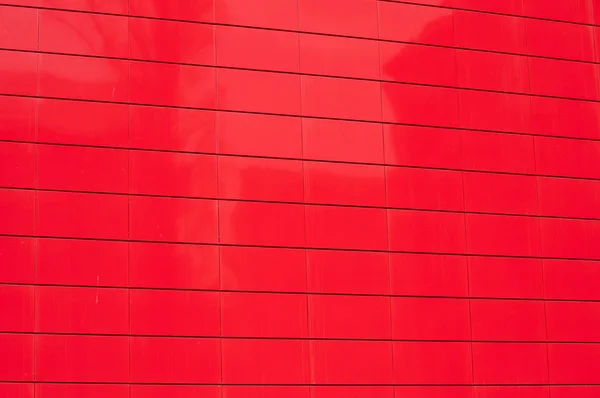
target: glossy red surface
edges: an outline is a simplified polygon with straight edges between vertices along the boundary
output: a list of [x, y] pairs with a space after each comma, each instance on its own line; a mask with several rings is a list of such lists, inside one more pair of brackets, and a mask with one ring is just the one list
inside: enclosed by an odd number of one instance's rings
[[589, 398], [600, 396], [600, 17], [599, 0], [0, 0], [0, 397], [14, 398], [365, 398]]

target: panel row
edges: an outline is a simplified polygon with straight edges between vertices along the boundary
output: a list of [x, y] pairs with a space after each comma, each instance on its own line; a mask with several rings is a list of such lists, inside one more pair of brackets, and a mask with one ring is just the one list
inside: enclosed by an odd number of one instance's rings
[[281, 292], [312, 292], [316, 293], [462, 297], [552, 299], [569, 300], [600, 300], [600, 263], [568, 260], [544, 260], [517, 258], [444, 256], [440, 255], [267, 248], [222, 246], [134, 243], [105, 241], [16, 238], [0, 237], [0, 261], [10, 266], [0, 268], [0, 279], [5, 283], [153, 288]]
[[377, 207], [502, 214], [600, 219], [600, 181], [428, 169], [245, 157], [190, 154], [168, 152], [27, 144], [0, 142], [1, 165], [6, 173], [0, 176], [0, 187], [33, 188], [44, 190], [60, 190], [201, 198], [211, 198]]
[[[372, 123], [228, 112], [221, 112], [74, 101], [0, 96], [0, 140], [8, 140], [145, 149], [334, 161], [497, 172], [600, 179], [600, 142], [594, 141], [420, 127]], [[14, 156], [30, 156], [34, 154], [21, 155], [17, 147], [3, 144], [1, 151], [9, 165], [11, 160], [6, 150], [16, 151]]]
[[[116, 102], [151, 105], [209, 109], [368, 121], [527, 133], [542, 135], [599, 139], [600, 135], [600, 103], [596, 102], [521, 95], [395, 83], [244, 70], [58, 55], [0, 51], [0, 64], [3, 70], [0, 77], [1, 94]], [[248, 97], [249, 92], [257, 94]]]
[[[597, 66], [593, 64], [467, 50], [349, 38], [225, 26], [213, 26], [156, 20], [44, 10], [39, 12], [39, 36], [38, 36], [38, 10], [0, 6], [0, 21], [9, 26], [0, 40], [0, 47], [11, 49], [110, 57], [266, 70], [414, 83], [477, 89], [504, 91], [593, 100], [599, 100]], [[78, 34], [75, 38], [70, 32], [75, 27]], [[441, 64], [445, 66], [442, 71], [437, 67]]]
[[600, 3], [596, 0], [568, 0], [555, 2], [542, 0], [488, 0], [484, 2], [476, 0], [416, 0], [410, 2], [427, 5], [434, 5], [446, 7], [455, 7], [455, 8], [513, 15], [520, 15], [532, 18], [538, 18], [586, 24], [591, 24], [600, 22]]
[[[216, 9], [216, 21], [212, 19], [214, 9], [206, 2], [177, 2], [169, 5], [145, 4], [138, 0], [131, 3], [131, 15], [192, 20], [222, 24], [263, 27], [321, 34], [328, 34], [443, 46], [594, 62], [598, 60], [597, 47], [594, 42], [600, 32], [598, 27], [436, 7], [398, 2], [369, 0], [335, 1], [301, 0], [298, 8], [295, 0], [260, 0], [267, 6], [262, 8], [255, 2], [250, 6], [238, 0], [220, 0], [216, 3], [236, 3], [231, 7], [224, 5]], [[94, 55], [126, 56], [130, 43], [132, 49], [143, 43], [151, 43], [146, 50], [160, 48], [167, 54], [181, 50], [191, 56], [190, 48], [204, 48], [204, 56], [214, 56], [214, 32], [212, 26], [172, 21], [129, 18], [121, 11], [122, 16], [115, 16], [2, 6], [0, 10], [0, 19], [7, 27], [0, 38], [0, 47], [50, 51], [60, 48], [70, 53], [94, 51]], [[188, 34], [196, 38], [172, 47], [169, 37], [176, 38]], [[272, 33], [281, 38], [291, 37], [297, 40], [297, 33], [293, 32]], [[76, 26], [80, 37], [68, 36], [68, 30]], [[268, 38], [268, 33], [255, 32], [255, 39]], [[449, 1], [435, 0], [434, 4], [449, 6]], [[554, 12], [562, 15], [562, 9]], [[294, 46], [285, 46], [290, 51]], [[98, 9], [94, 11], [116, 11]], [[195, 59], [202, 54], [196, 52]]]
[[0, 227], [0, 234], [52, 237], [87, 238], [148, 241], [263, 246], [414, 252], [419, 253], [472, 254], [600, 260], [600, 220], [590, 220], [403, 210], [274, 203], [225, 201], [156, 197], [18, 190], [0, 190], [0, 214], [5, 222]]
[[0, 332], [101, 334], [157, 336], [268, 338], [356, 339], [419, 341], [452, 341], [581, 342], [600, 343], [600, 302], [464, 299], [292, 294], [213, 292], [166, 290], [151, 290], [10, 285], [0, 285], [0, 299], [7, 309], [6, 316], [0, 319]]
[[50, 384], [0, 383], [0, 395], [9, 397], [34, 398], [34, 390], [36, 398], [76, 398], [85, 397], [100, 398], [104, 397], [119, 398], [161, 398], [166, 396], [174, 398], [281, 398], [359, 398], [367, 396], [371, 398], [438, 398], [442, 397], [463, 398], [503, 398], [507, 396], [514, 398], [594, 398], [600, 394], [600, 386], [468, 386], [309, 386], [212, 386], [113, 384]]
[[[297, 29], [327, 33], [370, 36], [375, 33], [376, 17], [375, 0], [330, 0], [326, 3], [315, 0], [302, 0], [298, 2], [290, 0], [254, 0], [254, 7], [242, 0], [196, 0], [192, 2], [184, 0], [176, 0], [166, 3], [159, 0], [115, 0], [104, 2], [75, 2], [67, 0], [2, 0], [3, 4], [23, 5], [126, 15], [143, 16], [155, 18], [223, 23], [227, 24], [257, 26], [278, 29]], [[489, 0], [484, 3], [476, 0], [416, 0], [411, 3], [521, 16], [586, 24], [600, 24], [600, 4], [595, 0], [567, 0], [555, 3], [541, 0]]]
[[445, 343], [312, 340], [298, 340], [158, 338], [103, 336], [0, 334], [0, 352], [14, 360], [0, 364], [0, 379], [8, 381], [33, 381], [44, 382], [109, 382], [211, 384], [256, 384], [257, 379], [263, 384], [429, 384], [600, 384], [600, 366], [596, 359], [600, 352], [599, 344], [492, 343]]

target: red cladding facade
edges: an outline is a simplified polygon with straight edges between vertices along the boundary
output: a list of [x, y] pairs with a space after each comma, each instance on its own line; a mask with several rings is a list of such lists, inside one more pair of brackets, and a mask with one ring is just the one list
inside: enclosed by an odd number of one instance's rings
[[0, 0], [0, 398], [592, 398], [600, 393], [600, 0]]

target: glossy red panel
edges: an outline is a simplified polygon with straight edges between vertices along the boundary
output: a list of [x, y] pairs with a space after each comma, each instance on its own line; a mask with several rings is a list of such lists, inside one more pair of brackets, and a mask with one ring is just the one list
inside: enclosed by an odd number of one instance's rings
[[[594, 37], [592, 27], [584, 25], [563, 23], [536, 19], [524, 19], [524, 23], [526, 27], [527, 53], [534, 56], [548, 57], [590, 62], [595, 62]], [[552, 36], [552, 40], [547, 39]]]
[[[370, 123], [350, 121], [310, 118], [302, 118], [302, 156], [306, 159], [355, 162], [362, 163], [383, 163], [383, 146], [382, 125], [378, 123]], [[277, 135], [281, 136], [287, 131], [283, 130]], [[288, 145], [295, 140], [288, 139]], [[344, 145], [338, 144], [344, 141]]]
[[35, 396], [39, 398], [77, 398], [83, 396], [91, 398], [100, 398], [108, 396], [116, 398], [129, 398], [129, 386], [116, 384], [36, 384], [35, 392]]
[[529, 217], [476, 214], [468, 214], [465, 216], [467, 249], [470, 254], [499, 255], [518, 256], [539, 256], [542, 252], [540, 238], [540, 224], [537, 218]]
[[291, 398], [310, 398], [310, 390], [308, 386], [222, 386], [222, 398], [277, 398], [283, 396]]
[[[34, 384], [0, 383], [0, 394], [9, 397], [26, 398], [34, 398], [34, 393], [35, 391]], [[39, 398], [44, 396], [38, 395]]]
[[448, 129], [430, 128], [384, 124], [383, 128], [384, 142], [385, 163], [394, 165], [417, 166], [440, 168], [460, 168], [462, 163], [461, 156], [461, 137], [460, 132]]
[[307, 250], [306, 256], [307, 289], [312, 292], [325, 293], [383, 294], [390, 294], [390, 272], [388, 262], [388, 254], [379, 252], [359, 252], [324, 250]]
[[309, 336], [316, 339], [331, 338], [364, 339], [391, 339], [392, 333], [390, 315], [390, 301], [388, 297], [364, 296], [308, 295]]
[[111, 286], [128, 286], [128, 247], [127, 242], [65, 239], [36, 239], [36, 281], [41, 284], [60, 285]]
[[41, 189], [100, 192], [119, 193], [127, 193], [129, 184], [127, 172], [129, 163], [129, 151], [123, 150], [73, 146], [37, 145], [37, 186]]
[[244, 200], [263, 200], [289, 202], [303, 202], [303, 162], [296, 160], [266, 159], [262, 158], [229, 156], [220, 156], [218, 160], [218, 169], [219, 183], [218, 190], [220, 198]]
[[473, 343], [473, 366], [474, 382], [478, 384], [508, 384], [512, 385], [519, 384], [548, 384], [548, 361], [546, 344], [542, 343], [490, 343]]
[[556, 398], [567, 398], [575, 395], [582, 398], [591, 398], [597, 396], [600, 392], [600, 386], [554, 386], [550, 387], [551, 397]]
[[5, 234], [31, 235], [35, 229], [35, 219], [34, 215], [35, 201], [35, 191], [21, 190], [0, 189], [0, 217], [3, 221], [0, 225], [0, 233]]
[[218, 237], [218, 225], [217, 202], [213, 200], [186, 199], [161, 197], [131, 196], [129, 202], [129, 226], [130, 238], [136, 240], [196, 243], [217, 243]]
[[468, 260], [468, 266], [470, 293], [472, 297], [507, 298], [521, 298], [525, 299], [544, 298], [544, 289], [548, 287], [548, 282], [544, 280], [546, 268], [539, 259], [470, 256]]
[[417, 0], [413, 2], [416, 4], [422, 5], [439, 6], [445, 6], [449, 7], [454, 5], [454, 0]]
[[469, 289], [467, 267], [467, 258], [460, 256], [449, 256], [422, 254], [402, 254], [396, 253], [389, 256], [390, 267], [391, 287], [392, 294], [397, 295], [420, 296], [467, 296]]
[[396, 251], [443, 253], [454, 253], [461, 254], [465, 252], [465, 222], [464, 215], [460, 213], [395, 210], [388, 210], [389, 238], [389, 249]]
[[34, 332], [34, 303], [33, 296], [34, 290], [33, 286], [11, 285], [0, 285], [0, 301], [5, 307], [5, 316], [0, 321], [0, 330], [4, 332]]
[[555, 178], [548, 178], [538, 177], [537, 181], [540, 209], [540, 214], [547, 216], [586, 218], [600, 218], [600, 181], [577, 179]]
[[36, 230], [38, 235], [53, 237], [110, 239], [126, 239], [128, 235], [128, 197], [123, 195], [91, 194], [44, 191], [38, 191], [36, 201]]
[[162, 338], [158, 337], [131, 337], [129, 346], [131, 366], [129, 375], [132, 383], [168, 383], [191, 384], [217, 384], [220, 380], [220, 370], [221, 366], [220, 343], [218, 339], [175, 338], [171, 337]]
[[[174, 62], [190, 64], [215, 65], [215, 32], [213, 26], [193, 23], [187, 23], [145, 18], [130, 18], [128, 34], [131, 58], [151, 61]], [[133, 1], [131, 7], [141, 6], [143, 1]], [[183, 5], [187, 3], [181, 0], [170, 3]], [[186, 1], [191, 4], [199, 0]], [[134, 9], [132, 13], [138, 11]], [[182, 18], [186, 19], [191, 16]]]
[[457, 90], [430, 86], [423, 86], [403, 84], [386, 83], [382, 83], [381, 87], [383, 122], [424, 125], [447, 127], [459, 127], [458, 97]]
[[596, 262], [588, 261], [558, 260], [543, 260], [544, 274], [544, 280], [547, 299], [593, 300], [600, 300], [600, 293], [596, 287], [600, 281], [600, 263]]
[[119, 147], [126, 147], [128, 143], [128, 129], [129, 111], [127, 105], [78, 101], [40, 99], [37, 108], [37, 140], [40, 142], [83, 145]]
[[538, 215], [537, 177], [533, 176], [528, 176], [505, 174], [492, 174], [484, 173], [466, 172], [462, 174], [464, 185], [465, 210], [470, 212], [483, 213], [498, 213], [528, 215]]
[[[130, 306], [130, 333], [137, 335], [202, 336], [214, 336], [219, 335], [219, 293], [209, 292], [164, 290], [130, 290], [129, 294]], [[190, 317], [189, 314], [202, 314], [201, 317]]]
[[[231, 110], [249, 112], [265, 112], [278, 114], [297, 115], [301, 114], [300, 83], [300, 76], [276, 73], [228, 69], [217, 69], [218, 93], [218, 108], [222, 110]], [[247, 93], [254, 93], [249, 97]]]
[[463, 211], [465, 202], [463, 196], [463, 176], [461, 172], [428, 169], [393, 167], [386, 167], [387, 206], [395, 208], [437, 210]]
[[31, 144], [25, 144], [6, 142], [0, 142], [0, 168], [4, 170], [0, 176], [0, 186], [14, 188], [34, 188], [36, 183], [35, 179], [36, 161], [36, 153], [37, 147]]
[[0, 336], [0, 352], [3, 358], [12, 358], [12, 361], [3, 361], [0, 367], [0, 379], [14, 382], [33, 381], [35, 375], [39, 378], [34, 369], [34, 357], [36, 356], [34, 350], [34, 336], [30, 334], [16, 334], [2, 333]]
[[465, 386], [395, 386], [396, 396], [407, 398], [473, 398], [473, 388]]
[[479, 341], [545, 341], [546, 335], [545, 303], [541, 301], [525, 300], [471, 300], [470, 305], [472, 339]]
[[35, 290], [35, 331], [43, 333], [110, 334], [126, 334], [129, 330], [129, 292], [125, 289], [111, 289], [92, 287], [87, 288], [69, 287], [38, 286]]
[[130, 390], [130, 398], [160, 398], [166, 396], [174, 398], [192, 398], [200, 396], [206, 398], [221, 398], [220, 387], [216, 386], [168, 385], [133, 385], [129, 386]]
[[111, 336], [59, 335], [40, 335], [35, 336], [36, 343], [35, 354], [35, 372], [37, 382], [129, 382], [129, 337]]
[[152, 288], [209, 289], [219, 289], [219, 255], [218, 248], [214, 246], [179, 244], [160, 244], [132, 242], [129, 245], [129, 282], [130, 286]]
[[277, 339], [273, 340], [257, 339], [225, 339], [221, 340], [222, 348], [222, 384], [244, 384], [255, 383], [259, 380], [264, 384], [308, 384], [310, 379], [309, 368], [309, 342], [305, 340], [289, 340]]
[[600, 303], [596, 302], [571, 302], [565, 301], [561, 302], [551, 301], [546, 302], [546, 319], [548, 334], [548, 340], [558, 342], [570, 341], [577, 342], [596, 342], [598, 334], [600, 331]]
[[380, 121], [382, 116], [381, 101], [381, 86], [379, 82], [360, 80], [312, 76], [302, 75], [302, 116], [349, 119], [364, 121]]
[[37, 33], [38, 17], [38, 11], [33, 8], [27, 8], [4, 6], [0, 5], [0, 25], [4, 26], [0, 34], [0, 47], [7, 49], [26, 50], [30, 50], [34, 51], [38, 49], [38, 37]]
[[[65, 9], [69, 9], [94, 12], [97, 13], [114, 13], [123, 15], [127, 15], [128, 5], [127, 0], [35, 0], [39, 6], [43, 7]], [[33, 2], [33, 0], [28, 0], [28, 2]]]
[[530, 76], [531, 72], [529, 71], [526, 57], [492, 52], [476, 51], [456, 50], [456, 59], [457, 85], [462, 88], [501, 91], [505, 92], [528, 93], [530, 90]]
[[526, 29], [525, 19], [496, 14], [464, 11], [454, 11], [453, 16], [455, 35], [455, 45], [461, 48], [482, 50], [507, 53], [523, 54], [527, 54]]
[[488, 132], [482, 132], [464, 131], [461, 136], [462, 162], [462, 168], [469, 170], [474, 170], [531, 174], [536, 172], [536, 162], [533, 137], [524, 135], [492, 133]]
[[35, 259], [35, 239], [0, 236], [0, 263], [9, 265], [0, 268], [0, 277], [3, 282], [10, 283], [34, 283], [35, 267], [34, 263]]
[[11, 140], [34, 141], [36, 130], [36, 111], [38, 100], [30, 98], [7, 96], [0, 96], [0, 139], [5, 140]]
[[595, 161], [600, 153], [600, 143], [594, 141], [563, 139], [544, 137], [535, 137], [535, 150], [537, 172], [543, 175], [592, 178], [600, 178], [600, 165]]
[[592, 1], [588, 0], [571, 0], [554, 3], [541, 0], [523, 0], [523, 7], [524, 15], [538, 18], [551, 19], [564, 21], [593, 24]]
[[30, 6], [38, 6], [40, 1], [41, 0], [3, 0], [3, 4], [11, 5]]
[[593, 344], [548, 344], [549, 374], [550, 382], [554, 384], [590, 384], [597, 385], [600, 381], [600, 366], [596, 359], [600, 353], [600, 346]]
[[530, 107], [530, 97], [521, 95], [468, 90], [458, 90], [458, 97], [459, 119], [461, 128], [497, 131], [527, 133], [530, 129], [530, 125], [534, 119], [533, 112]]
[[[305, 218], [303, 205], [271, 203], [247, 202], [219, 201], [219, 207], [220, 243], [227, 244], [296, 247], [302, 247], [305, 243]], [[288, 228], [291, 224], [295, 228]]]
[[202, 108], [216, 108], [216, 71], [212, 68], [173, 64], [130, 61], [129, 66], [129, 85], [131, 93], [130, 103], [168, 106]]
[[471, 339], [469, 304], [468, 299], [446, 299], [393, 297], [392, 302], [392, 337], [396, 340], [467, 340]]
[[358, 385], [379, 384], [393, 384], [393, 366], [392, 343], [383, 341], [369, 341], [315, 340], [310, 342], [312, 377], [311, 381], [315, 384], [354, 384]]
[[394, 389], [390, 386], [313, 386], [311, 389], [312, 398], [360, 398], [364, 396], [368, 396], [374, 398], [394, 398]]
[[166, 19], [185, 20], [209, 22], [214, 21], [214, 4], [215, 0], [175, 0], [168, 2], [164, 2], [160, 0], [129, 0], [129, 15]]
[[45, 52], [99, 56], [122, 58], [127, 58], [129, 54], [128, 18], [124, 16], [118, 16], [49, 10], [39, 10], [39, 50]]
[[275, 157], [302, 158], [302, 133], [303, 123], [301, 118], [247, 113], [225, 112], [219, 112], [217, 121], [218, 125], [218, 153], [223, 154], [228, 154]]
[[384, 206], [386, 202], [386, 184], [384, 167], [378, 166], [321, 162], [303, 162], [304, 188], [304, 199], [306, 203], [332, 204], [366, 206]]
[[554, 392], [550, 395], [549, 387], [543, 386], [477, 386], [473, 388], [474, 394], [474, 398], [499, 398], [507, 396], [517, 398], [546, 398], [555, 397]]
[[[86, 100], [124, 102], [129, 100], [130, 87], [129, 82], [130, 62], [116, 59], [56, 55], [52, 54], [39, 54], [38, 96]], [[147, 78], [152, 78], [150, 74], [144, 73]], [[130, 69], [133, 69], [133, 62]]]
[[531, 134], [557, 136], [557, 137], [596, 139], [600, 138], [600, 105], [596, 102], [563, 99], [542, 97], [531, 97]]
[[298, 0], [299, 26], [300, 30], [321, 33], [341, 35], [345, 36], [368, 37], [372, 38], [377, 37], [378, 29], [377, 6], [376, 2], [369, 0], [334, 0], [326, 2], [318, 0]]
[[417, 5], [385, 1], [387, 2], [378, 2], [379, 22], [379, 35], [380, 39], [404, 42], [422, 43], [426, 44], [446, 46], [453, 46], [455, 43], [455, 36], [453, 22], [453, 16], [454, 12], [450, 9], [434, 7], [429, 7]]
[[269, 338], [304, 338], [308, 337], [307, 314], [307, 295], [293, 294], [284, 294], [276, 295], [272, 294], [240, 293], [221, 293], [221, 335], [226, 337]]
[[457, 384], [469, 384], [473, 382], [473, 374], [471, 360], [471, 344], [458, 342], [394, 342], [393, 346], [394, 364], [394, 383], [399, 384], [444, 384], [448, 385]]
[[388, 241], [386, 213], [384, 209], [374, 208], [340, 207], [322, 206], [305, 206], [306, 217], [306, 247], [372, 250], [386, 250], [388, 246]]
[[216, 151], [216, 112], [185, 109], [139, 106], [129, 106], [129, 136], [130, 144], [133, 148], [215, 153]]
[[532, 94], [561, 97], [592, 100], [598, 100], [600, 95], [598, 85], [598, 73], [596, 65], [580, 62], [565, 61], [552, 59], [529, 57], [529, 67], [531, 90]]
[[[300, 72], [310, 74], [371, 79], [380, 79], [379, 64], [380, 60], [377, 41], [311, 34], [300, 34], [299, 39], [300, 63]], [[362, 2], [372, 2], [372, 0], [353, 0], [357, 3]]]
[[306, 263], [304, 250], [249, 247], [221, 246], [220, 251], [220, 266], [221, 286], [223, 290], [294, 292], [303, 292], [307, 290]]
[[[490, 0], [483, 2], [479, 0], [450, 0], [452, 6], [458, 8], [470, 9], [475, 10], [517, 15], [522, 15], [522, 0]], [[441, 0], [442, 3], [446, 3], [448, 0]], [[431, 0], [435, 2], [439, 0]]]
[[594, 244], [600, 235], [600, 221], [595, 220], [562, 219], [560, 218], [540, 218], [541, 242], [541, 251], [544, 257], [574, 259], [593, 259], [600, 260], [600, 247]]
[[8, 51], [0, 50], [0, 94], [32, 96], [37, 94], [39, 82], [37, 78], [38, 74], [38, 54], [27, 52]]
[[248, 26], [255, 26], [267, 28], [293, 30], [298, 29], [298, 5], [297, 0], [256, 0], [250, 3], [245, 0], [215, 0], [215, 16], [216, 22], [226, 24]]
[[257, 29], [227, 26], [216, 26], [216, 61], [219, 66], [289, 72], [300, 72], [299, 38], [297, 33], [272, 30]]
[[[456, 86], [457, 82], [457, 75], [455, 54], [455, 50], [450, 48], [383, 41], [379, 43], [380, 47], [380, 54], [381, 76], [382, 80], [395, 81], [401, 83], [414, 83], [431, 84], [445, 86]], [[439, 65], [445, 65], [440, 70]]]
[[129, 152], [129, 174], [130, 194], [143, 194], [167, 196], [213, 198], [217, 196], [217, 156], [153, 151], [143, 151], [138, 150]]

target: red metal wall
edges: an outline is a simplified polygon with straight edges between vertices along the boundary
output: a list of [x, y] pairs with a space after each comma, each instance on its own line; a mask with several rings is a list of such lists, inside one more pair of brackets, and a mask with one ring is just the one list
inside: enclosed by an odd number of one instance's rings
[[586, 0], [416, 0], [409, 2], [365, 0], [0, 0], [0, 163], [0, 397], [43, 398], [587, 398], [600, 396], [600, 99], [598, 80], [600, 1]]

